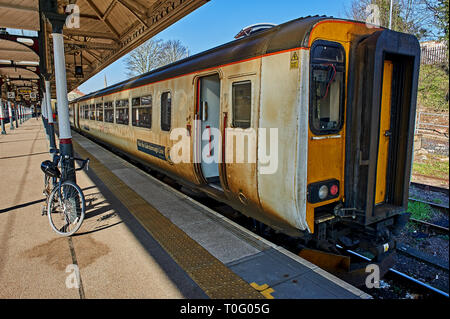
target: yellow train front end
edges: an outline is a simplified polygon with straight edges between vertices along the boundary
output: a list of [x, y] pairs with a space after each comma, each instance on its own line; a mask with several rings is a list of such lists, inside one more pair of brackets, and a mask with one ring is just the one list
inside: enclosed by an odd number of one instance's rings
[[310, 59], [309, 64], [309, 119], [308, 140], [306, 221], [318, 248], [329, 249], [337, 244], [346, 248], [363, 247], [382, 260], [395, 246], [394, 238], [410, 217], [406, 212], [410, 176], [420, 51], [417, 39], [413, 36], [367, 25], [363, 23], [339, 20], [322, 20], [312, 28], [308, 41]]

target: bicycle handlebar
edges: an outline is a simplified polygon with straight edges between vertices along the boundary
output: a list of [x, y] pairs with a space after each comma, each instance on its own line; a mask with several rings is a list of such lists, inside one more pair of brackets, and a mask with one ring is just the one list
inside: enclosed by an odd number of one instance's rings
[[89, 168], [89, 165], [90, 159], [88, 158], [84, 160], [79, 158], [73, 158], [73, 159], [83, 163], [80, 166], [80, 168], [74, 170], [78, 171], [82, 170], [86, 167], [87, 172]]
[[84, 169], [86, 166], [86, 170], [90, 169], [89, 168], [89, 164], [90, 160], [89, 158], [85, 159], [82, 159], [66, 155], [65, 155], [63, 159], [66, 160], [75, 160], [81, 162], [80, 168], [76, 169], [75, 170], [75, 171], [79, 171]]

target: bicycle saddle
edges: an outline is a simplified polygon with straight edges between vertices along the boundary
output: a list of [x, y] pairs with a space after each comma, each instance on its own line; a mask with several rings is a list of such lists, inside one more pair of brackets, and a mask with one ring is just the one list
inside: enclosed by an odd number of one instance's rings
[[47, 160], [41, 163], [41, 169], [44, 173], [45, 174], [51, 177], [55, 177], [58, 178], [62, 175], [61, 174], [57, 166], [52, 162], [48, 160]]

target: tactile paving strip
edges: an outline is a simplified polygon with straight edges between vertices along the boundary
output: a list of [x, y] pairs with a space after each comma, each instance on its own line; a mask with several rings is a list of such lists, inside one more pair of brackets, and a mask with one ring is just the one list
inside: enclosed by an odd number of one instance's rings
[[135, 217], [139, 222], [193, 280], [211, 299], [264, 299], [264, 296], [232, 271], [175, 225], [109, 170], [98, 160], [77, 143], [73, 141], [76, 152], [84, 158], [90, 157], [90, 166], [95, 174], [101, 179], [106, 186], [123, 204]]

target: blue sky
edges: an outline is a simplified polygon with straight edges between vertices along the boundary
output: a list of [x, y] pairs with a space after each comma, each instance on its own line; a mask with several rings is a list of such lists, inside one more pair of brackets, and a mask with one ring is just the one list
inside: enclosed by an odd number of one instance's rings
[[[190, 55], [198, 53], [233, 40], [235, 35], [244, 27], [255, 23], [266, 22], [280, 24], [303, 16], [314, 15], [324, 15], [338, 17], [345, 17], [345, 9], [350, 6], [351, 0], [232, 0], [212, 0], [157, 35], [155, 39], [172, 40], [179, 40], [189, 49]], [[103, 88], [105, 74], [108, 86], [127, 79], [125, 62], [126, 56], [120, 59], [103, 70], [80, 86], [79, 89], [86, 94]]]

